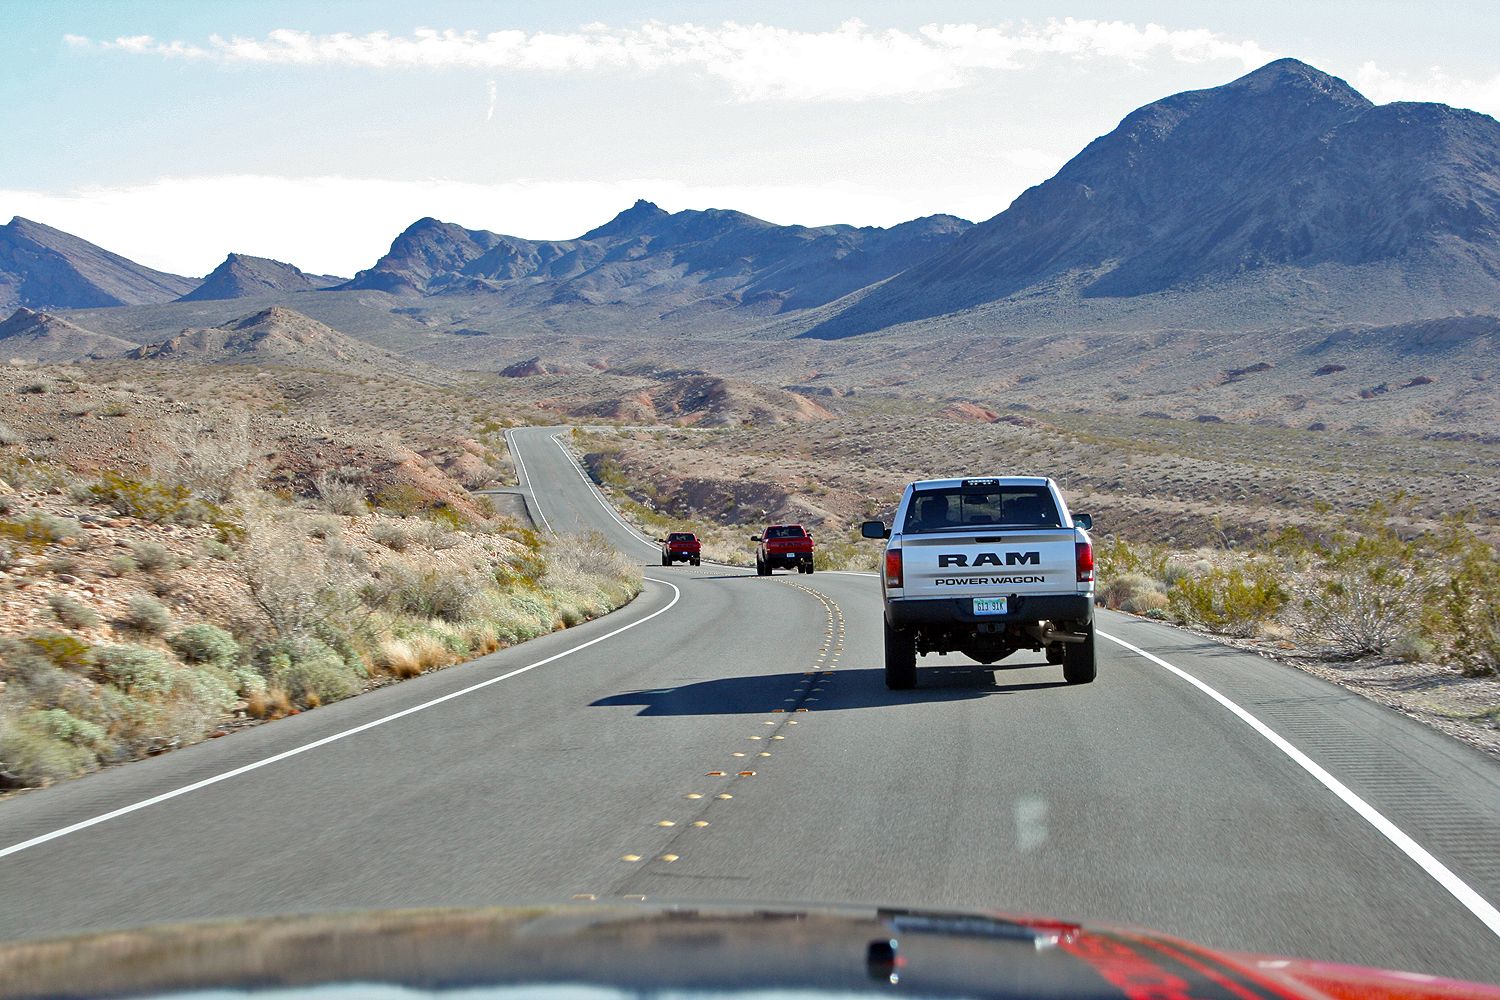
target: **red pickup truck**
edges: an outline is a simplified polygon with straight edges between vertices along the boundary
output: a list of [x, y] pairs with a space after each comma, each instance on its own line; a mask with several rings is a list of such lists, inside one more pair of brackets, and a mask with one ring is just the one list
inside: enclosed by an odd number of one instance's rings
[[666, 567], [676, 562], [687, 562], [694, 566], [700, 565], [701, 543], [695, 534], [690, 532], [672, 532], [660, 540], [661, 564]]
[[785, 525], [770, 525], [760, 534], [751, 536], [751, 540], [759, 543], [756, 556], [757, 574], [763, 576], [769, 576], [775, 567], [790, 568], [795, 566], [799, 573], [814, 573], [814, 540], [801, 524]]

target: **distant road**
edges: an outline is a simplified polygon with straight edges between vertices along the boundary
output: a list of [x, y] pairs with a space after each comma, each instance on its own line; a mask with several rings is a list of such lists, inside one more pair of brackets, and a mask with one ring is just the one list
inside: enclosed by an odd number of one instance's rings
[[865, 902], [982, 908], [1149, 926], [1218, 947], [1315, 957], [1500, 982], [1500, 927], [1484, 923], [1500, 895], [1500, 765], [1398, 714], [1296, 671], [1165, 626], [1105, 612], [1101, 627], [1124, 644], [1102, 642], [1099, 681], [1074, 689], [1033, 656], [986, 669], [958, 658], [925, 661], [918, 691], [891, 693], [882, 686], [878, 583], [857, 574], [757, 577], [742, 569], [659, 567], [655, 549], [614, 517], [547, 429], [511, 431], [522, 487], [551, 532], [598, 530], [647, 567], [648, 588], [633, 605], [605, 619], [323, 709], [0, 803], [0, 937], [34, 936], [191, 918], [346, 908], [631, 898]]

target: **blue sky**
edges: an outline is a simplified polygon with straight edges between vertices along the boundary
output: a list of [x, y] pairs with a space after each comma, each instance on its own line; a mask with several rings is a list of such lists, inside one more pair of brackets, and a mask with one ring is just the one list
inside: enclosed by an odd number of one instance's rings
[[670, 210], [730, 206], [782, 223], [887, 225], [936, 211], [987, 219], [1136, 107], [1176, 91], [1225, 83], [1270, 58], [1293, 55], [1348, 80], [1375, 100], [1434, 100], [1500, 113], [1500, 18], [1480, 3], [1056, 3], [431, 3], [9, 2], [0, 6], [8, 56], [0, 95], [0, 216], [25, 214], [162, 269], [203, 274], [231, 250], [286, 259], [308, 270], [346, 274], [372, 263], [399, 230], [422, 215], [533, 238], [574, 237], [644, 196]]

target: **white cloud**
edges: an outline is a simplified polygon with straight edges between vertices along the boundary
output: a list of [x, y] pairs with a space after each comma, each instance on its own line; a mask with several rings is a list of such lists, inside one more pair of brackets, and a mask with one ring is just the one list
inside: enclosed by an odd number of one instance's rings
[[153, 268], [186, 275], [204, 275], [232, 251], [284, 260], [310, 272], [348, 275], [372, 265], [401, 230], [423, 216], [527, 238], [564, 239], [582, 235], [644, 196], [670, 211], [716, 207], [737, 209], [782, 224], [892, 225], [923, 215], [949, 211], [974, 219], [991, 217], [1035, 178], [1018, 174], [1012, 183], [998, 179], [983, 198], [956, 187], [908, 188], [896, 193], [841, 181], [804, 185], [693, 185], [674, 180], [562, 181], [517, 180], [489, 185], [438, 179], [405, 181], [339, 177], [294, 178], [258, 175], [167, 178], [134, 186], [85, 188], [61, 194], [0, 189], [0, 218], [20, 215], [71, 233]]
[[498, 89], [496, 80], [490, 80], [487, 84], [487, 96], [488, 100], [486, 114], [486, 121], [491, 121], [494, 117], [496, 109], [498, 97]]
[[1363, 94], [1378, 104], [1400, 101], [1425, 101], [1442, 103], [1500, 117], [1500, 74], [1481, 80], [1455, 78], [1439, 67], [1432, 67], [1424, 77], [1413, 78], [1409, 75], [1389, 72], [1370, 60], [1359, 67], [1351, 82]]
[[1172, 30], [1153, 24], [1067, 18], [1015, 25], [931, 24], [914, 31], [874, 28], [854, 19], [827, 31], [802, 31], [761, 24], [722, 23], [717, 25], [651, 22], [630, 29], [591, 24], [570, 33], [505, 30], [486, 33], [422, 28], [405, 37], [385, 32], [318, 34], [288, 29], [273, 30], [262, 38], [210, 36], [206, 45], [141, 35], [96, 41], [74, 35], [64, 36], [70, 47], [170, 58], [258, 65], [337, 65], [374, 69], [433, 69], [464, 68], [520, 72], [654, 72], [679, 66], [722, 79], [740, 100], [856, 100], [918, 96], [961, 88], [977, 73], [1018, 70], [1040, 59], [1105, 60], [1135, 65], [1161, 57], [1184, 63], [1228, 61], [1248, 70], [1274, 57], [1253, 41], [1228, 39], [1205, 29]]

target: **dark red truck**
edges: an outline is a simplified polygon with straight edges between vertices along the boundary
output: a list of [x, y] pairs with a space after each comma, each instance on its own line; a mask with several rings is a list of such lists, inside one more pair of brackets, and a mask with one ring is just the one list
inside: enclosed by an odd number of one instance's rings
[[814, 573], [814, 540], [801, 524], [769, 525], [762, 534], [751, 536], [751, 540], [759, 542], [756, 556], [757, 574], [763, 576], [769, 576], [775, 568], [796, 568], [799, 573]]
[[690, 532], [672, 532], [660, 541], [662, 566], [668, 566], [675, 562], [687, 562], [694, 566], [700, 565], [701, 543], [695, 534]]

